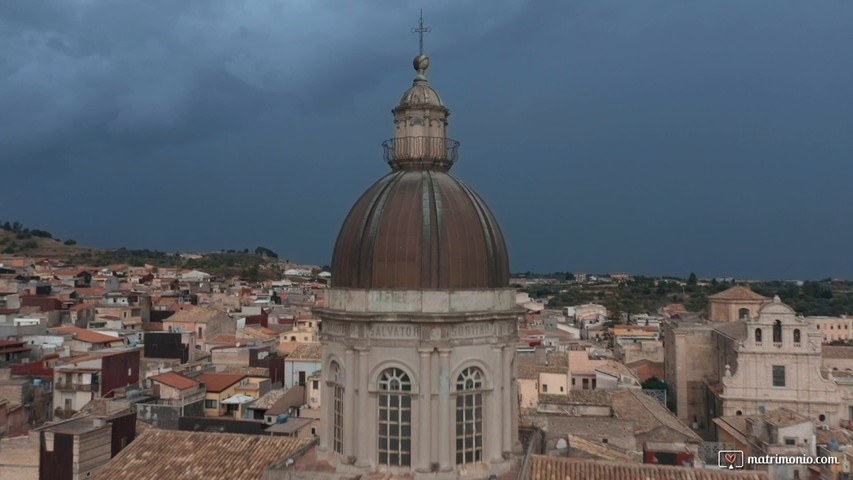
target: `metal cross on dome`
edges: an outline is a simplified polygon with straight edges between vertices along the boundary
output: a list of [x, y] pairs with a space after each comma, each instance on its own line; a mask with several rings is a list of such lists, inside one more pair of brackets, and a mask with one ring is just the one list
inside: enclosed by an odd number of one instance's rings
[[411, 28], [411, 33], [419, 33], [419, 51], [420, 55], [423, 55], [423, 33], [431, 33], [431, 27], [424, 27], [424, 23], [422, 9], [420, 10], [419, 27], [415, 28], [415, 27]]

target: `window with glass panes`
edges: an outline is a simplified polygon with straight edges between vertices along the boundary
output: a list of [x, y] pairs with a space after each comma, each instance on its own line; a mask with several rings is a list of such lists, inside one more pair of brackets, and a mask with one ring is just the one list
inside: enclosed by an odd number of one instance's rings
[[482, 461], [482, 450], [483, 440], [482, 433], [483, 403], [482, 396], [483, 376], [480, 370], [470, 366], [462, 372], [457, 378], [456, 388], [457, 392], [456, 399], [456, 465], [463, 465]]
[[378, 437], [379, 445], [379, 463], [383, 465], [400, 466], [411, 466], [411, 382], [409, 376], [402, 370], [395, 368], [390, 368], [381, 373], [379, 380], [379, 433]]
[[333, 383], [332, 387], [334, 400], [333, 403], [333, 443], [334, 451], [338, 453], [343, 453], [342, 447], [343, 419], [343, 395], [342, 376], [339, 365], [334, 361], [331, 365], [331, 379]]

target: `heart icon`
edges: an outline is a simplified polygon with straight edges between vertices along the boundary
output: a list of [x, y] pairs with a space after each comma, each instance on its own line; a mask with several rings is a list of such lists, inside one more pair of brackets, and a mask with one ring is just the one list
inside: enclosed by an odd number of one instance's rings
[[725, 461], [731, 464], [734, 464], [737, 459], [737, 455], [734, 453], [729, 453], [731, 454], [726, 454], [724, 455]]

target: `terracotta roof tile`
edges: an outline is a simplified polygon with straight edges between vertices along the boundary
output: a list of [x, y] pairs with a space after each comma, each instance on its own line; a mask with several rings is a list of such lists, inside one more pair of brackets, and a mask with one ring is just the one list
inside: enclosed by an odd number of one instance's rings
[[101, 296], [108, 291], [106, 288], [90, 287], [81, 287], [79, 288], [75, 288], [76, 292], [82, 295], [89, 296]]
[[614, 416], [634, 422], [635, 434], [640, 435], [647, 434], [654, 438], [646, 438], [646, 440], [661, 441], [677, 441], [700, 442], [701, 438], [674, 415], [658, 400], [638, 389], [624, 389], [612, 395], [612, 405]]
[[137, 348], [133, 349], [126, 349], [118, 351], [112, 351], [88, 354], [74, 357], [65, 357], [57, 360], [56, 367], [58, 367], [96, 359], [114, 355], [117, 355], [133, 351], [141, 351], [141, 348]]
[[319, 343], [303, 343], [298, 346], [295, 351], [286, 357], [286, 361], [305, 360], [316, 360], [318, 361], [322, 359], [323, 349], [323, 345]]
[[736, 300], [769, 301], [770, 299], [751, 290], [750, 288], [742, 286], [735, 286], [726, 290], [707, 297], [710, 300]]
[[[206, 323], [219, 316], [226, 316], [225, 312], [217, 309], [207, 307], [197, 306], [193, 308], [187, 308], [179, 310], [173, 315], [164, 320], [165, 322], [172, 323]], [[174, 309], [177, 307], [186, 307], [191, 306], [186, 304], [176, 304], [171, 308]]]
[[57, 327], [52, 330], [63, 332], [70, 332], [74, 334], [74, 339], [88, 343], [100, 343], [123, 342], [123, 340], [119, 337], [104, 334], [83, 328], [72, 326], [66, 327]]
[[619, 463], [590, 461], [586, 459], [580, 461], [562, 457], [550, 457], [535, 455], [532, 458], [530, 480], [550, 480], [583, 479], [608, 480], [643, 479], [668, 480], [724, 480], [728, 479], [749, 480], [768, 480], [768, 475], [763, 472], [739, 470], [713, 469], [704, 469], [647, 464]]
[[143, 433], [108, 463], [94, 478], [98, 480], [158, 480], [162, 479], [179, 480], [254, 480], [263, 478], [265, 469], [273, 463], [294, 455], [311, 446], [312, 440], [287, 437], [219, 433], [175, 431], [152, 429]]
[[540, 394], [539, 399], [540, 403], [552, 404], [569, 405], [602, 406], [610, 406], [612, 402], [611, 397], [613, 390], [597, 390], [571, 390], [564, 395], [554, 394]]
[[182, 390], [191, 388], [200, 384], [200, 382], [174, 372], [168, 372], [150, 377], [151, 380]]
[[196, 378], [198, 380], [205, 383], [207, 388], [207, 391], [216, 393], [221, 392], [240, 381], [247, 376], [244, 374], [216, 373], [205, 373]]
[[269, 392], [260, 397], [259, 399], [250, 406], [250, 408], [260, 410], [265, 410], [271, 408], [277, 401], [283, 397], [286, 393], [284, 389], [277, 389]]
[[823, 358], [838, 359], [853, 359], [853, 346], [837, 346], [823, 345], [821, 351]]

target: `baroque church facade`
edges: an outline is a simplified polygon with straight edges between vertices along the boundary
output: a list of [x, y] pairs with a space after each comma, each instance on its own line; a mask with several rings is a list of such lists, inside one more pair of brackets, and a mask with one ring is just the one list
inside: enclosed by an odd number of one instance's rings
[[804, 415], [819, 425], [837, 427], [843, 422], [849, 422], [853, 413], [853, 361], [835, 362], [845, 368], [832, 368], [825, 357], [822, 333], [777, 297], [772, 299], [761, 296], [745, 287], [735, 287], [710, 297], [710, 321], [668, 320], [663, 328], [667, 382], [673, 386], [678, 417], [710, 437], [715, 418], [758, 414], [782, 408], [786, 408]]
[[515, 291], [509, 287], [509, 260], [502, 232], [487, 205], [473, 189], [449, 173], [457, 157], [459, 143], [447, 137], [449, 110], [425, 77], [430, 58], [419, 54], [412, 63], [418, 75], [393, 110], [395, 136], [383, 143], [384, 157], [391, 169], [358, 199], [342, 225], [333, 253], [333, 284], [327, 291], [324, 308], [315, 310], [322, 320], [322, 340], [325, 344], [321, 386], [323, 424], [317, 454], [343, 474], [386, 472], [424, 478], [484, 478], [509, 471], [520, 448], [518, 437], [518, 395], [516, 377], [517, 323], [522, 311], [515, 305]]
[[821, 348], [823, 335], [777, 297], [759, 309], [757, 315], [717, 326], [715, 330], [718, 375], [708, 380], [709, 404], [709, 416], [751, 415], [781, 408], [787, 408], [812, 418], [816, 423], [837, 426], [840, 419], [847, 418], [847, 405], [853, 405], [851, 385], [838, 384], [831, 372], [822, 368]]

